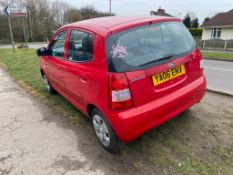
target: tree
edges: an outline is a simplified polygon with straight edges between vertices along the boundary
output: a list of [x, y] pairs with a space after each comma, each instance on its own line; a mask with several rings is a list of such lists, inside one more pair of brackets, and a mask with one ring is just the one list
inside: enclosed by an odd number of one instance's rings
[[209, 16], [208, 18], [207, 16], [204, 20], [204, 22], [206, 22], [210, 20]]
[[[109, 13], [104, 13], [96, 10], [94, 6], [87, 6], [82, 8], [78, 8], [74, 7], [63, 1], [57, 0], [53, 1], [47, 0], [14, 0], [15, 5], [19, 5], [28, 7], [27, 8], [26, 29], [29, 36], [29, 41], [45, 41], [50, 38], [54, 31], [61, 26], [65, 25], [64, 24], [92, 18], [103, 16], [109, 16]], [[11, 20], [13, 31], [14, 38], [15, 42], [23, 42], [24, 40], [23, 33], [22, 18], [12, 17]], [[10, 38], [7, 18], [4, 14], [0, 14], [0, 42], [10, 42]], [[0, 0], [0, 6], [4, 6], [12, 4], [12, 0]]]
[[186, 14], [186, 15], [183, 21], [184, 25], [188, 28], [198, 28], [199, 26], [199, 21], [194, 12], [190, 11]]
[[98, 17], [107, 16], [111, 15], [109, 13], [105, 13], [97, 11], [94, 6], [87, 6], [85, 7], [84, 7], [80, 9], [73, 8], [66, 11], [65, 16], [64, 14], [64, 19], [65, 23], [77, 22], [77, 21], [93, 18]]
[[191, 27], [191, 18], [189, 14], [187, 14], [184, 19], [183, 22], [186, 27], [189, 28]]
[[196, 18], [192, 20], [191, 25], [192, 28], [198, 28], [199, 26], [199, 22], [198, 18]]
[[80, 21], [82, 17], [81, 18], [81, 14], [79, 10], [75, 8], [70, 8], [72, 9], [67, 10], [64, 15], [64, 23], [71, 23], [75, 22]]
[[53, 18], [54, 16], [55, 25], [56, 27], [60, 27], [60, 26], [64, 25], [64, 17], [68, 10], [69, 11], [72, 7], [70, 5], [65, 2], [61, 1], [53, 1], [51, 7], [51, 11]]
[[[89, 6], [84, 7], [80, 9], [80, 14], [81, 12], [82, 19], [88, 19], [97, 17], [110, 16], [110, 15], [109, 13], [105, 13], [97, 11], [93, 5], [89, 5]], [[112, 15], [114, 15], [113, 13]]]
[[30, 20], [32, 32], [32, 36], [33, 40], [38, 41], [45, 41], [49, 38], [50, 38], [54, 29], [55, 24], [53, 15], [51, 12], [51, 7], [49, 2], [47, 1], [49, 0], [28, 0], [28, 1], [27, 5], [30, 12], [29, 17], [30, 15]]

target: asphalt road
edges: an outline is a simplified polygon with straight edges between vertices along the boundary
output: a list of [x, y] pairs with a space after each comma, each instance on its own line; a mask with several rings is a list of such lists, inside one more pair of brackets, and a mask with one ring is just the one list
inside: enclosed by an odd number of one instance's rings
[[207, 88], [211, 90], [223, 92], [233, 95], [233, 62], [218, 61], [210, 60], [204, 60], [204, 72], [206, 76], [207, 80]]

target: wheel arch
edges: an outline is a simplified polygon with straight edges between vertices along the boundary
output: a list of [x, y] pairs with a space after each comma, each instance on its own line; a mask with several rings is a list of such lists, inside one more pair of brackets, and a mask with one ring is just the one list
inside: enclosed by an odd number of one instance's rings
[[40, 69], [41, 77], [42, 75], [42, 78], [45, 73], [43, 69]]
[[91, 114], [93, 110], [93, 109], [97, 108], [95, 109], [99, 109], [93, 104], [88, 104], [87, 107], [88, 117], [91, 118]]

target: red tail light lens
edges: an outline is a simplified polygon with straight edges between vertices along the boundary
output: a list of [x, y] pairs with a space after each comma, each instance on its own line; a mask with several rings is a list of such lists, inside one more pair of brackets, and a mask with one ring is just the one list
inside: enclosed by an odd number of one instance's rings
[[110, 108], [114, 110], [120, 110], [127, 109], [133, 106], [133, 103], [131, 93], [128, 84], [128, 82], [124, 73], [109, 73], [109, 88], [110, 94], [109, 92], [110, 100]]

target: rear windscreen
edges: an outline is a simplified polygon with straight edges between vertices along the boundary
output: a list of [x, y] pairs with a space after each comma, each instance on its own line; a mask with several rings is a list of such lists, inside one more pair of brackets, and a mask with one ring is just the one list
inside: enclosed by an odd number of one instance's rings
[[157, 64], [161, 64], [166, 61], [170, 60], [175, 59], [188, 53], [194, 50], [195, 46], [195, 42], [193, 38], [182, 22], [164, 22], [131, 29], [110, 36], [107, 40], [107, 59], [110, 72], [124, 72], [144, 69]]

